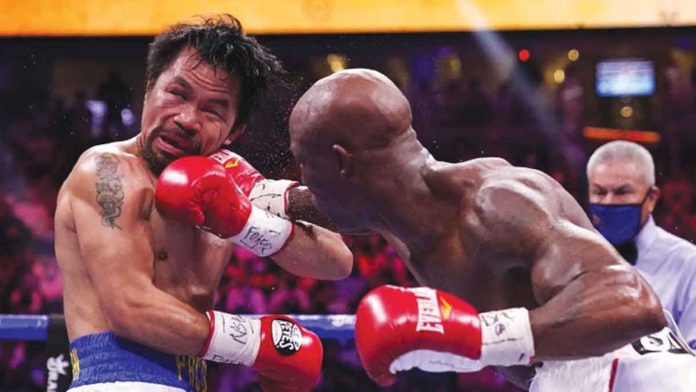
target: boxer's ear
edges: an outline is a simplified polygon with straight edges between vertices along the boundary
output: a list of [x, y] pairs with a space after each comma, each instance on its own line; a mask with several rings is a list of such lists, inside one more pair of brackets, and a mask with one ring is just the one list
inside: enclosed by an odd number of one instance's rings
[[339, 144], [333, 144], [332, 148], [338, 160], [339, 170], [339, 174], [343, 179], [347, 178], [352, 175], [353, 169], [353, 157], [344, 147]]

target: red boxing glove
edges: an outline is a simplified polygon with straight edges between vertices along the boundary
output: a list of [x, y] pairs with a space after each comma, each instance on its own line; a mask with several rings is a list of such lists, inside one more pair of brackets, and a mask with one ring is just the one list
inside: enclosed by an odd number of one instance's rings
[[248, 196], [257, 183], [265, 179], [263, 175], [252, 166], [242, 157], [235, 153], [225, 149], [220, 149], [208, 157], [221, 163], [227, 172], [235, 181], [244, 194]]
[[262, 389], [266, 392], [309, 392], [320, 376], [323, 352], [321, 341], [314, 333], [305, 329], [291, 318], [280, 315], [270, 315], [256, 319], [210, 310], [207, 315], [210, 321], [210, 334], [200, 355], [205, 359], [220, 362], [251, 366], [259, 372]]
[[162, 215], [184, 223], [199, 226], [223, 238], [231, 238], [232, 242], [248, 249], [258, 255], [264, 257], [278, 252], [286, 244], [292, 233], [293, 225], [287, 220], [274, 216], [254, 207], [249, 200], [239, 189], [221, 165], [209, 158], [197, 156], [192, 156], [179, 159], [170, 164], [160, 175], [155, 192], [156, 205]]
[[356, 314], [356, 344], [359, 355], [369, 376], [381, 386], [389, 386], [395, 382], [397, 372], [409, 370], [415, 367], [430, 372], [452, 371], [461, 372], [473, 372], [489, 365], [506, 366], [524, 364], [529, 364], [534, 353], [533, 342], [527, 309], [518, 308], [479, 314], [471, 305], [451, 294], [425, 287], [407, 289], [394, 286], [381, 286], [367, 294], [361, 301]]
[[301, 392], [310, 391], [317, 381], [321, 371], [323, 352], [321, 341], [314, 333], [305, 329], [289, 317], [281, 316], [266, 316], [261, 318], [261, 342], [258, 355], [252, 367], [262, 375], [260, 381], [264, 391]]
[[237, 154], [225, 149], [220, 149], [208, 157], [220, 162], [240, 188], [244, 194], [248, 196], [251, 201], [255, 206], [286, 219], [290, 218], [287, 210], [288, 204], [288, 194], [290, 189], [299, 185], [299, 182], [288, 180], [277, 180], [267, 179], [242, 157]]

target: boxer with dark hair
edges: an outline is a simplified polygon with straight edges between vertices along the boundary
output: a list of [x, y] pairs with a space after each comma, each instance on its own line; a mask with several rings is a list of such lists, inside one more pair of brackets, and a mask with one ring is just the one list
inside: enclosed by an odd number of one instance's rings
[[290, 117], [291, 149], [302, 170], [302, 179], [312, 192], [316, 205], [344, 232], [374, 231], [384, 236], [400, 254], [422, 287], [411, 289], [386, 286], [375, 289], [362, 300], [356, 315], [357, 350], [368, 373], [379, 385], [391, 385], [398, 372], [416, 367], [428, 371], [476, 371], [486, 366], [538, 368], [530, 389], [537, 391], [688, 391], [696, 384], [696, 360], [675, 331], [669, 330], [658, 298], [637, 272], [598, 234], [577, 202], [551, 177], [536, 170], [512, 166], [501, 158], [482, 158], [455, 164], [436, 161], [416, 138], [409, 102], [394, 84], [382, 74], [369, 70], [345, 70], [318, 81], [299, 99]]
[[[266, 391], [309, 391], [318, 378], [323, 355], [317, 336], [286, 316], [274, 315], [254, 319], [212, 310], [216, 289], [235, 245], [245, 247], [260, 257], [269, 256], [282, 267], [297, 274], [323, 279], [340, 279], [350, 272], [353, 257], [337, 233], [280, 217], [280, 203], [255, 205], [238, 187], [237, 181], [217, 159], [208, 157], [233, 140], [244, 128], [259, 95], [283, 71], [278, 61], [267, 49], [245, 34], [239, 21], [230, 16], [203, 19], [203, 23], [174, 25], [153, 41], [148, 58], [148, 80], [140, 133], [130, 140], [92, 147], [82, 155], [59, 192], [55, 221], [57, 258], [64, 276], [64, 306], [73, 366], [73, 391], [206, 391], [205, 360], [253, 366], [261, 375], [261, 384]], [[282, 193], [294, 187], [291, 182], [279, 182]]]

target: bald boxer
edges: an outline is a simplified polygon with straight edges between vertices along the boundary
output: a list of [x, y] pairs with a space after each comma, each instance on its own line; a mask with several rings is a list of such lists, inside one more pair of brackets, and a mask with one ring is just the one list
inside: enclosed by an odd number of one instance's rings
[[[242, 246], [261, 257], [269, 256], [280, 266], [299, 275], [323, 279], [339, 279], [349, 274], [353, 257], [338, 235], [323, 228], [279, 217], [282, 211], [269, 211], [269, 205], [255, 206], [241, 187], [253, 188], [263, 179], [248, 166], [243, 174], [228, 172], [233, 165], [214, 156], [244, 129], [258, 96], [282, 69], [276, 58], [252, 38], [246, 36], [238, 20], [228, 15], [204, 20], [198, 24], [176, 24], [157, 37], [150, 46], [147, 69], [147, 85], [140, 133], [132, 139], [89, 148], [80, 158], [59, 192], [55, 221], [57, 258], [64, 276], [64, 304], [73, 368], [72, 391], [206, 391], [205, 360], [251, 366], [261, 374], [261, 386], [267, 391], [309, 391], [319, 376], [323, 349], [317, 337], [290, 318], [276, 315], [252, 319], [213, 310], [215, 291], [235, 246]], [[281, 184], [285, 192], [292, 187]]]
[[512, 166], [501, 158], [482, 158], [456, 164], [436, 161], [417, 139], [408, 100], [388, 78], [372, 70], [359, 69], [339, 72], [317, 82], [299, 99], [290, 117], [291, 148], [318, 207], [344, 232], [374, 231], [384, 236], [397, 250], [422, 287], [409, 289], [390, 286], [380, 287], [363, 298], [357, 312], [356, 337], [358, 351], [369, 376], [383, 387], [392, 384], [398, 372], [416, 368], [428, 371], [476, 371], [487, 365], [507, 367], [507, 376], [528, 387], [523, 375], [534, 366], [538, 371], [529, 388], [534, 391], [688, 391], [696, 385], [696, 360], [674, 330], [667, 329], [660, 302], [649, 286], [594, 229], [582, 209], [558, 183], [540, 171]]

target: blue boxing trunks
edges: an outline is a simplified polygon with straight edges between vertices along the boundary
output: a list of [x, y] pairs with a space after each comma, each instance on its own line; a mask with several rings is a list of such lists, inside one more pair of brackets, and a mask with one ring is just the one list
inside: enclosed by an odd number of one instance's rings
[[83, 336], [74, 340], [70, 345], [70, 352], [73, 374], [73, 380], [69, 391], [74, 392], [109, 391], [188, 392], [207, 392], [205, 361], [198, 357], [192, 356], [174, 355], [158, 351], [128, 340], [117, 337], [111, 332]]

